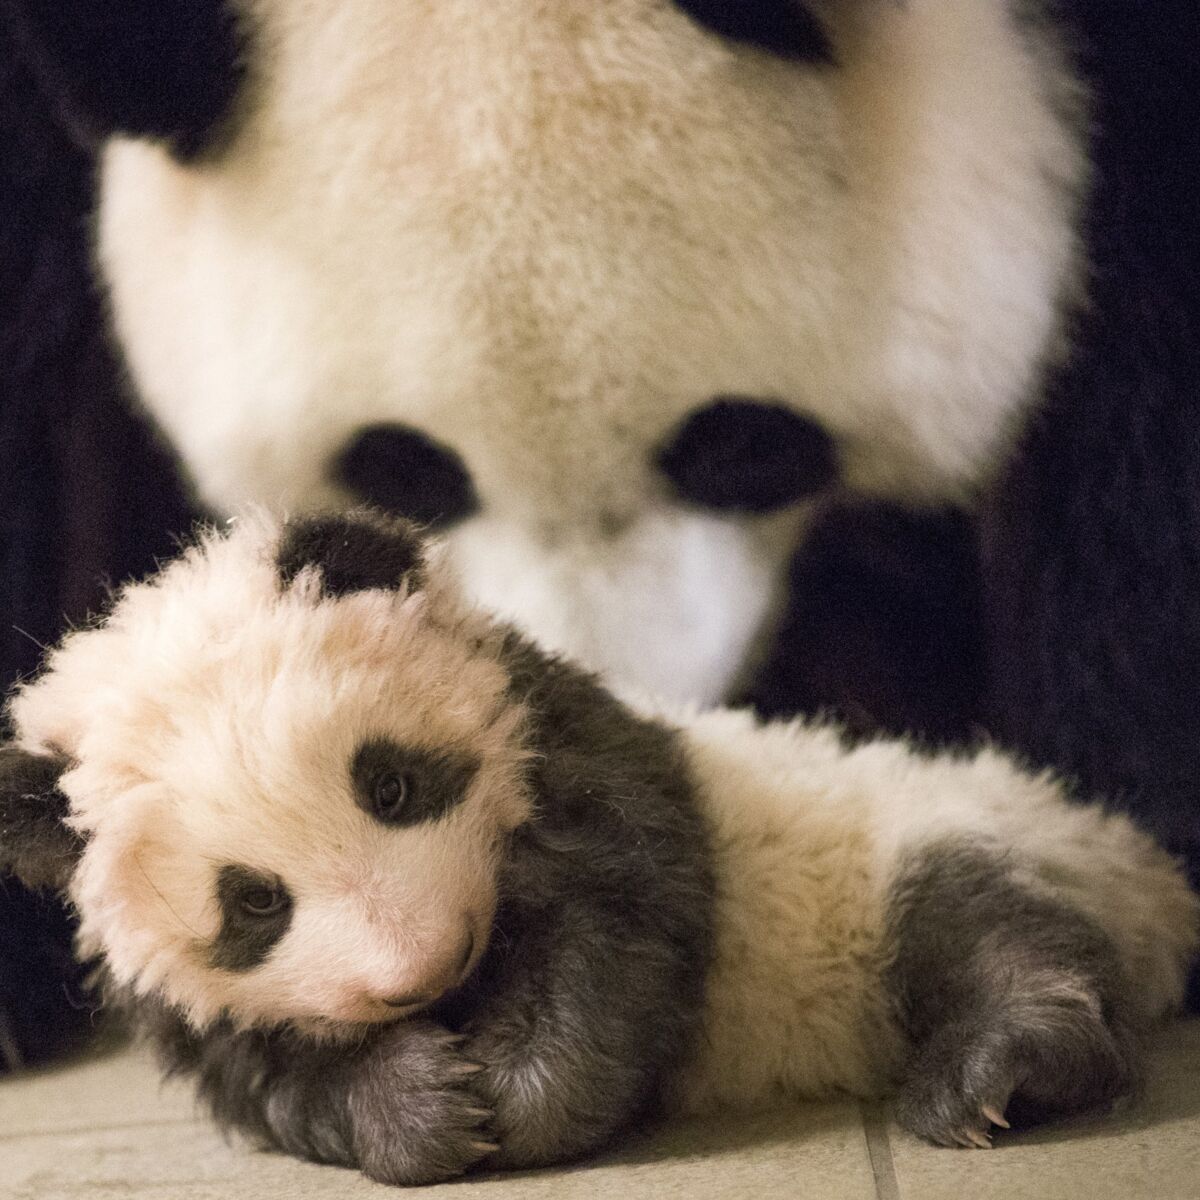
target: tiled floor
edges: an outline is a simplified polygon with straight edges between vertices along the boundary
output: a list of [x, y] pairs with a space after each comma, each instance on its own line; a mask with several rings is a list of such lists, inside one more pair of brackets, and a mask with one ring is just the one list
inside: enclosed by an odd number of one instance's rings
[[[675, 1125], [591, 1163], [563, 1171], [487, 1176], [425, 1190], [423, 1195], [461, 1200], [651, 1200], [791, 1197], [814, 1200], [1200, 1200], [1200, 1020], [1166, 1031], [1156, 1039], [1147, 1094], [1125, 1113], [1029, 1135], [999, 1139], [991, 1152], [937, 1150], [919, 1143], [889, 1125], [886, 1111], [851, 1103], [794, 1108], [752, 1118], [725, 1118]], [[0, 1199], [9, 1200], [329, 1200], [395, 1195], [348, 1171], [316, 1167], [226, 1144], [196, 1112], [185, 1088], [161, 1084], [145, 1054], [127, 1050], [69, 1067], [0, 1082]]]

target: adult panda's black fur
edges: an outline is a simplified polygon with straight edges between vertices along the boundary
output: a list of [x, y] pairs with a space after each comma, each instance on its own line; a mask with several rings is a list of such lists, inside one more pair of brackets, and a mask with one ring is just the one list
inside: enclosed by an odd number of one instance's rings
[[[1188, 862], [1193, 884], [1200, 884], [1200, 352], [1200, 204], [1200, 64], [1197, 9], [1185, 0], [1138, 3], [1056, 0], [1051, 9], [1072, 29], [1076, 58], [1094, 96], [1090, 142], [1094, 181], [1082, 223], [1089, 265], [1088, 303], [1071, 317], [1069, 357], [1048, 375], [1042, 401], [1028, 419], [1008, 466], [980, 506], [980, 555], [988, 666], [986, 718], [990, 730], [1030, 758], [1074, 775], [1085, 790], [1112, 795]], [[1196, 982], [1189, 1003], [1200, 1003]]]
[[[0, 686], [6, 688], [35, 669], [43, 646], [61, 635], [67, 621], [80, 621], [103, 601], [105, 581], [142, 573], [172, 549], [172, 531], [187, 529], [192, 518], [169, 457], [131, 413], [91, 275], [89, 239], [94, 160], [69, 139], [48, 96], [38, 87], [5, 22], [0, 20], [0, 358]], [[0, 874], [0, 1073], [40, 1063], [85, 1040], [95, 1025], [92, 1000], [70, 949], [75, 924], [57, 895], [27, 889], [12, 875]]]

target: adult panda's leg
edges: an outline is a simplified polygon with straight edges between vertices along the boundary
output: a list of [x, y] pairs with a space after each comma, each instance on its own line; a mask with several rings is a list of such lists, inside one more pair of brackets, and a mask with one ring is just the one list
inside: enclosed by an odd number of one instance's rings
[[1099, 925], [1027, 876], [1022, 878], [1012, 857], [966, 840], [947, 840], [924, 849], [908, 861], [892, 893], [889, 929], [894, 956], [886, 978], [911, 1050], [897, 1101], [897, 1120], [911, 1131], [941, 1145], [986, 1145], [991, 1124], [1028, 1123], [1106, 1105], [1134, 1087], [1138, 1050], [1128, 992], [1130, 985], [1113, 942]]
[[983, 655], [974, 526], [964, 513], [951, 509], [916, 513], [879, 500], [841, 499], [820, 505], [790, 565], [786, 607], [770, 646], [733, 703], [753, 706], [762, 716], [834, 715], [857, 735], [910, 732], [932, 744], [966, 739], [979, 722], [982, 699]]
[[[981, 513], [983, 590], [989, 648], [989, 730], [1025, 757], [1075, 778], [1085, 793], [1109, 796], [1187, 863], [1193, 888], [1200, 884], [1200, 395], [1200, 274], [1180, 248], [1200, 239], [1200, 207], [1194, 202], [1200, 167], [1194, 133], [1200, 114], [1200, 63], [1187, 30], [1194, 28], [1195, 6], [1186, 0], [1167, 0], [1152, 6], [1091, 4], [1071, 0], [1055, 7], [1082, 27], [1072, 43], [1087, 48], [1082, 63], [1098, 108], [1092, 121], [1095, 188], [1087, 211], [1088, 303], [1070, 325], [1071, 356], [1048, 378], [1046, 399], [1031, 419], [1007, 471]], [[1195, 972], [1189, 1002], [1200, 1009], [1200, 972]]]

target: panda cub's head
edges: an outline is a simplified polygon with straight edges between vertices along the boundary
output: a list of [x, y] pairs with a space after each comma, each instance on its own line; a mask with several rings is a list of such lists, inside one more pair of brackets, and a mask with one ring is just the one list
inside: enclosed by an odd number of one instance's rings
[[523, 772], [522, 708], [510, 697], [496, 632], [461, 607], [409, 525], [362, 514], [281, 525], [259, 514], [239, 521], [228, 536], [207, 536], [152, 581], [127, 588], [102, 626], [72, 634], [10, 706], [20, 747], [5, 754], [46, 755], [66, 766], [56, 785], [79, 857], [69, 887], [82, 915], [82, 948], [103, 956], [117, 984], [163, 998], [199, 1028], [223, 1013], [241, 1025], [286, 1023], [329, 1036], [418, 1012], [464, 981], [486, 949], [497, 900], [497, 873], [507, 836], [530, 813]]

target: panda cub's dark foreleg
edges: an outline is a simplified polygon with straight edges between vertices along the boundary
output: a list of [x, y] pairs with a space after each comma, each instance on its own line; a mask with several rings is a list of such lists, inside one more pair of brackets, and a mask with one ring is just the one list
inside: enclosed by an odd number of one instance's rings
[[897, 1121], [915, 1134], [942, 1145], [987, 1146], [992, 1125], [1024, 1124], [1107, 1105], [1134, 1087], [1138, 1049], [1126, 1011], [1127, 984], [1111, 940], [1093, 921], [1056, 897], [1019, 878], [1013, 865], [999, 854], [962, 841], [928, 848], [905, 869], [894, 890], [889, 921], [893, 953], [887, 979], [912, 1050], [896, 1100]]
[[387, 1027], [353, 1048], [341, 1043], [319, 1043], [286, 1030], [235, 1029], [224, 1023], [198, 1034], [168, 1007], [145, 1005], [139, 1013], [169, 1072], [195, 1076], [199, 1092], [223, 1129], [241, 1133], [267, 1148], [312, 1161], [358, 1167], [373, 1179], [392, 1184], [424, 1184], [460, 1175], [496, 1149], [487, 1129], [492, 1115], [472, 1085], [482, 1068], [463, 1054], [463, 1038], [428, 1020], [414, 1020]]

